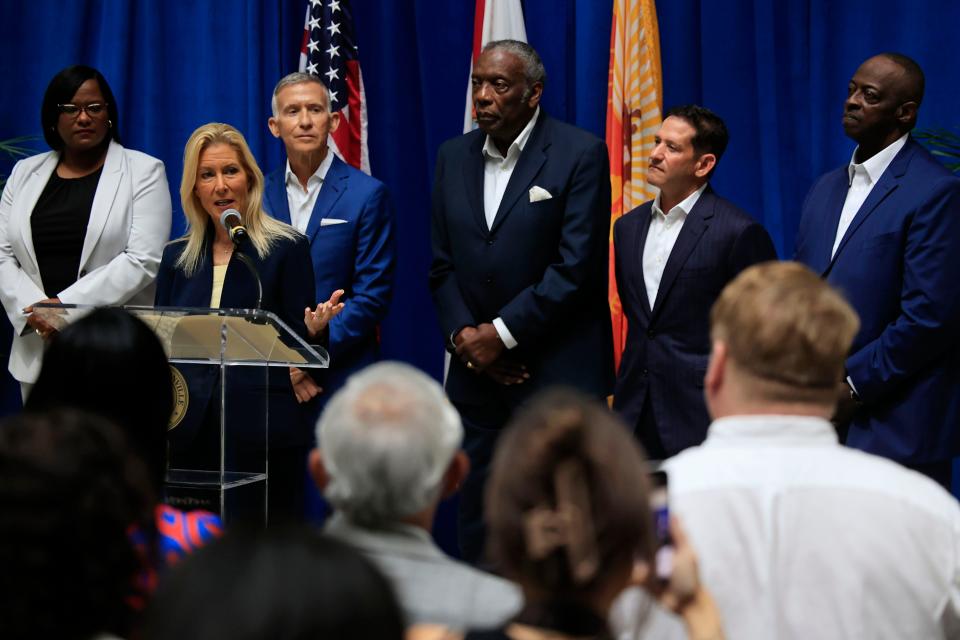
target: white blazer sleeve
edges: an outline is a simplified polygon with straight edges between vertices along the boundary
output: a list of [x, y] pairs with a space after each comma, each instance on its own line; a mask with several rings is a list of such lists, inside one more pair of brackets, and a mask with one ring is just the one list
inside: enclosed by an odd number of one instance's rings
[[16, 164], [6, 184], [0, 199], [0, 297], [7, 315], [16, 333], [21, 333], [26, 325], [26, 317], [22, 312], [23, 308], [47, 298], [46, 294], [27, 274], [23, 269], [15, 251], [12, 234], [16, 233], [12, 220], [14, 216], [23, 216], [24, 212], [14, 210], [18, 189], [22, 182], [30, 172], [31, 168], [26, 161], [21, 160]]

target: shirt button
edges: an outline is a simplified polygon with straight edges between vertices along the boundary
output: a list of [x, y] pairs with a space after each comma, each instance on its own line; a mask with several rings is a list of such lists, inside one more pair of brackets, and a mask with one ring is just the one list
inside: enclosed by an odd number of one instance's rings
[[651, 329], [652, 330], [648, 330], [647, 334], [649, 338], [653, 338], [655, 336], [655, 332]]

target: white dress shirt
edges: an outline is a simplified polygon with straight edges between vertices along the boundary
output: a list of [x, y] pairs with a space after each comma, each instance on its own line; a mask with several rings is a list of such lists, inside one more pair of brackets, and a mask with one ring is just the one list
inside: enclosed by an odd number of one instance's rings
[[855, 165], [856, 149], [848, 166], [849, 182], [849, 188], [842, 210], [832, 250], [831, 257], [835, 254], [843, 237], [857, 213], [884, 172], [897, 154], [905, 145], [909, 134], [904, 134], [902, 137], [862, 163]]
[[719, 604], [727, 637], [739, 639], [895, 640], [960, 637], [960, 505], [934, 481], [888, 460], [841, 446], [830, 423], [817, 417], [769, 416], [735, 416], [713, 421], [704, 445], [689, 449], [664, 463], [669, 478], [670, 510], [679, 515], [697, 553], [702, 579]]
[[[487, 228], [491, 229], [505, 191], [521, 153], [528, 140], [540, 114], [540, 110], [538, 106], [533, 116], [508, 149], [506, 156], [501, 153], [489, 135], [486, 138], [482, 151], [484, 158], [484, 211]], [[512, 349], [518, 344], [501, 318], [499, 317], [492, 321], [496, 331], [507, 348]]]
[[286, 164], [285, 177], [287, 197], [291, 220], [291, 225], [305, 235], [308, 224], [325, 177], [332, 163], [333, 153], [328, 149], [326, 154], [315, 173], [308, 178], [306, 190], [302, 185], [292, 170], [288, 159]]
[[651, 207], [651, 219], [642, 255], [642, 265], [645, 285], [651, 310], [654, 305], [666, 263], [678, 237], [687, 216], [701, 196], [707, 185], [706, 183], [672, 208], [665, 214], [661, 208], [661, 194], [656, 195]]

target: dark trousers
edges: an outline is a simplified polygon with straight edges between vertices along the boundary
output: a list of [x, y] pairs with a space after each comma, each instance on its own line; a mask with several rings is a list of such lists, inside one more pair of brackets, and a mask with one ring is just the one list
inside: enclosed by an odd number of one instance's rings
[[486, 530], [484, 514], [484, 493], [497, 441], [504, 426], [511, 416], [512, 410], [509, 406], [494, 401], [486, 405], [467, 405], [455, 403], [465, 428], [464, 449], [470, 460], [471, 466], [470, 471], [461, 489], [458, 519], [458, 535], [461, 557], [464, 561], [476, 565], [487, 565], [485, 556]]
[[655, 461], [662, 461], [669, 457], [668, 453], [665, 449], [658, 432], [651, 401], [649, 393], [644, 402], [643, 409], [635, 427], [635, 433], [645, 452], [648, 460]]

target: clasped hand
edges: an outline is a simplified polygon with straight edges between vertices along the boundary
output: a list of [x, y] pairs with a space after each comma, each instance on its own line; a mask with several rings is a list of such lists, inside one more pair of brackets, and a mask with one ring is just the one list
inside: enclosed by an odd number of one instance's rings
[[39, 301], [25, 308], [22, 312], [30, 314], [26, 319], [26, 323], [44, 340], [51, 338], [59, 329], [57, 322], [59, 319], [55, 310], [49, 309], [43, 309], [39, 310], [35, 309], [35, 305], [40, 304], [60, 304], [59, 298], [47, 298]]
[[485, 374], [499, 384], [506, 385], [520, 384], [529, 378], [529, 374], [523, 364], [514, 361], [504, 355], [505, 346], [492, 323], [482, 323], [476, 327], [465, 327], [455, 336], [456, 355], [472, 370], [480, 374]]

